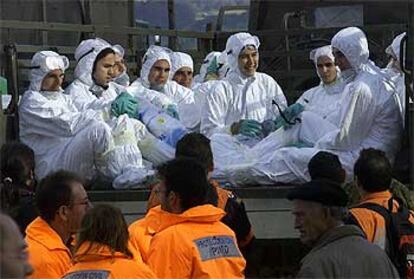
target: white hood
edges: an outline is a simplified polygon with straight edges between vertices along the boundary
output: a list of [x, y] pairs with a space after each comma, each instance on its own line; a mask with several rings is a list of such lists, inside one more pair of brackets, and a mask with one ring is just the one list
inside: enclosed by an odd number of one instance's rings
[[245, 46], [252, 45], [258, 50], [259, 46], [260, 46], [260, 42], [257, 36], [253, 36], [248, 33], [241, 32], [233, 35], [228, 38], [225, 51], [226, 51], [227, 59], [226, 59], [231, 71], [233, 71], [241, 75], [239, 70], [238, 59], [241, 51]]
[[32, 59], [31, 64], [32, 69], [30, 73], [31, 75], [31, 80], [29, 90], [36, 91], [40, 91], [42, 82], [45, 76], [50, 72], [54, 70], [59, 69], [64, 72], [69, 66], [69, 61], [66, 56], [62, 56], [52, 51], [40, 51], [35, 54]]
[[75, 52], [75, 58], [77, 62], [77, 65], [74, 72], [74, 78], [81, 80], [84, 83], [89, 86], [95, 85], [94, 84], [92, 76], [93, 66], [97, 56], [102, 51], [107, 48], [113, 49], [109, 43], [102, 39], [98, 38], [94, 39], [90, 39], [82, 41], [77, 48]]
[[[150, 84], [148, 78], [148, 76], [153, 65], [159, 60], [166, 60], [169, 64], [171, 68], [171, 63], [170, 56], [172, 52], [170, 49], [164, 47], [153, 45], [151, 45], [148, 49], [143, 58], [143, 60], [142, 67], [140, 73], [140, 79], [144, 87], [149, 88], [150, 88]], [[170, 70], [170, 74], [171, 76], [171, 72]]]
[[180, 68], [185, 67], [189, 67], [193, 72], [194, 70], [194, 65], [192, 57], [188, 54], [181, 52], [173, 52], [171, 55], [171, 63], [172, 63], [170, 76], [171, 80], [175, 74]]

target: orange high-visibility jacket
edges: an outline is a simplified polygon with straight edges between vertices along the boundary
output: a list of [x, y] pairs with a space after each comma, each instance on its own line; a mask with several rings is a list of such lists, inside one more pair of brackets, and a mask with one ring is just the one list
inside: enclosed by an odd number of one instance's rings
[[246, 263], [238, 248], [234, 232], [220, 221], [225, 213], [222, 209], [217, 208], [211, 205], [203, 205], [191, 208], [180, 214], [175, 214], [169, 213], [169, 222], [162, 222], [154, 237], [152, 238], [148, 255], [148, 264], [159, 278], [244, 278], [244, 271]]
[[51, 228], [49, 224], [40, 217], [38, 217], [29, 224], [26, 230], [26, 235], [25, 239], [27, 243], [28, 247], [29, 261], [32, 266], [34, 271], [30, 278], [48, 279], [49, 278], [53, 279], [60, 278], [72, 266], [71, 261], [71, 253], [67, 246], [66, 247], [59, 235]]
[[130, 246], [137, 251], [139, 251], [141, 255], [144, 262], [147, 262], [147, 258], [149, 250], [151, 240], [154, 235], [159, 229], [160, 225], [162, 221], [168, 222], [168, 217], [164, 218], [167, 214], [165, 211], [161, 210], [161, 206], [157, 206], [149, 210], [149, 211], [145, 217], [132, 223], [129, 227]]
[[[365, 234], [367, 238], [367, 240], [379, 246], [383, 249], [385, 249], [386, 237], [385, 219], [378, 213], [374, 211], [368, 209], [362, 208], [351, 208], [350, 212], [357, 222]], [[383, 192], [370, 193], [363, 197], [363, 198], [359, 204], [370, 203], [374, 203], [382, 206], [388, 209], [388, 201], [392, 196], [391, 192], [387, 191], [381, 191]], [[394, 202], [393, 212], [396, 212], [398, 208], [398, 204]], [[414, 217], [412, 212], [409, 221], [414, 224]]]
[[[223, 209], [228, 214], [226, 217], [227, 220], [222, 220], [225, 224], [229, 226], [236, 234], [237, 239], [239, 247], [242, 248], [248, 245], [254, 237], [254, 234], [245, 210], [244, 205], [240, 199], [238, 198], [230, 191], [223, 189], [216, 180], [211, 179], [209, 182], [215, 189], [217, 193], [218, 197], [218, 202], [217, 207]], [[149, 197], [148, 202], [147, 209], [149, 210], [154, 207], [160, 204], [160, 201], [158, 196], [154, 190], [152, 190]], [[238, 204], [236, 208], [230, 208], [234, 203]], [[230, 207], [228, 207], [228, 201], [230, 201]]]
[[154, 273], [143, 263], [138, 263], [133, 259], [122, 253], [116, 252], [111, 253], [110, 247], [102, 244], [88, 242], [84, 242], [79, 248], [74, 257], [74, 264], [67, 272], [64, 277], [64, 279], [78, 278], [109, 278], [114, 279], [137, 278], [141, 278], [152, 279], [156, 278]]

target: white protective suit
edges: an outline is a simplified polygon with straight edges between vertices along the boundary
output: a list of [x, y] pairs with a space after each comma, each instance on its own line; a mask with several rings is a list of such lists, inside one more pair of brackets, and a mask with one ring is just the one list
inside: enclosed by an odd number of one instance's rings
[[183, 67], [187, 67], [191, 69], [191, 71], [194, 71], [194, 63], [192, 58], [189, 54], [181, 52], [172, 52], [170, 56], [171, 62], [171, 72], [169, 76], [170, 79], [172, 79], [177, 71]]
[[386, 53], [391, 56], [395, 59], [395, 63], [389, 63], [386, 68], [382, 70], [387, 79], [391, 82], [397, 93], [398, 99], [401, 106], [401, 114], [404, 120], [405, 118], [405, 110], [406, 94], [405, 81], [405, 77], [404, 73], [400, 69], [401, 62], [400, 59], [400, 47], [402, 40], [405, 36], [407, 32], [404, 32], [395, 37], [391, 44], [386, 49]]
[[[41, 84], [44, 78], [50, 71], [58, 69], [63, 71], [70, 65], [67, 58], [51, 51], [42, 51], [35, 54], [32, 61], [31, 81], [29, 90], [24, 94], [19, 107], [20, 125], [20, 139], [34, 150], [36, 161], [36, 175], [40, 179], [52, 172], [61, 169], [72, 171], [90, 180], [98, 173], [109, 178], [115, 178], [114, 186], [124, 186], [139, 183], [146, 175], [153, 174], [135, 167], [142, 163], [141, 154], [138, 149], [127, 145], [117, 148], [111, 133], [111, 129], [103, 120], [102, 112], [89, 109], [78, 111], [68, 96], [63, 94], [63, 90], [51, 92], [41, 90]], [[126, 181], [132, 178], [137, 181]]]
[[[125, 71], [122, 72], [118, 77], [114, 78], [113, 82], [126, 87], [130, 85], [130, 79], [126, 69]], [[120, 45], [113, 45], [112, 47], [116, 54], [123, 58], [124, 58], [125, 52], [124, 48]]]
[[[144, 56], [142, 68], [140, 74], [140, 78], [134, 81], [128, 89], [128, 92], [137, 96], [141, 96], [148, 99], [153, 104], [158, 105], [158, 97], [160, 94], [166, 96], [170, 103], [177, 106], [180, 120], [188, 129], [194, 128], [197, 124], [196, 118], [193, 117], [194, 113], [196, 110], [193, 91], [169, 79], [161, 88], [156, 88], [156, 90], [147, 90], [151, 88], [148, 76], [153, 65], [159, 60], [165, 60], [172, 66], [170, 58], [171, 50], [163, 47], [151, 45]], [[166, 102], [163, 99], [160, 104], [164, 106]], [[170, 75], [171, 77], [171, 70]]]
[[402, 121], [394, 92], [387, 87], [382, 75], [374, 75], [369, 58], [368, 43], [364, 33], [356, 27], [350, 27], [342, 30], [335, 35], [332, 40], [332, 46], [342, 52], [350, 63], [353, 68], [342, 73], [347, 83], [344, 89], [342, 104], [341, 108], [338, 112], [340, 121], [338, 128], [322, 137], [316, 144], [314, 148], [298, 148], [288, 147], [280, 149], [265, 158], [255, 158], [242, 166], [229, 167], [219, 173], [222, 178], [226, 178], [234, 183], [245, 184], [251, 183], [272, 184], [276, 182], [289, 183], [293, 182], [299, 183], [310, 179], [307, 168], [308, 161], [320, 150], [326, 150], [338, 155], [344, 168], [347, 172], [347, 178], [352, 180], [353, 172], [353, 166], [362, 149], [371, 147], [385, 151], [388, 157], [392, 161], [399, 147], [402, 128]]
[[[111, 127], [113, 132], [118, 131], [121, 136], [129, 134], [129, 144], [137, 144], [145, 159], [157, 165], [174, 158], [174, 149], [163, 143], [150, 134], [144, 124], [135, 119], [132, 119], [125, 115], [121, 118], [129, 125], [123, 127], [119, 127], [118, 118], [112, 117], [110, 113], [111, 105], [118, 95], [127, 89], [124, 87], [113, 82], [109, 82], [108, 87], [106, 89], [96, 84], [93, 80], [92, 75], [93, 65], [98, 54], [103, 50], [107, 48], [113, 48], [110, 44], [101, 39], [91, 39], [82, 41], [75, 52], [75, 58], [78, 62], [74, 74], [75, 80], [66, 88], [65, 93], [70, 96], [78, 110], [82, 111], [87, 109], [91, 109], [103, 112], [106, 120]], [[123, 129], [129, 126], [129, 132]]]
[[197, 84], [201, 84], [205, 82], [207, 77], [209, 65], [210, 66], [213, 62], [215, 58], [217, 62], [218, 63], [220, 68], [218, 70], [219, 75], [218, 79], [223, 79], [226, 75], [229, 70], [229, 67], [227, 63], [227, 56], [226, 51], [221, 52], [213, 51], [208, 54], [205, 58], [203, 62], [200, 67], [199, 74], [195, 75], [193, 81], [195, 87]]
[[251, 77], [246, 77], [239, 71], [238, 60], [239, 55], [245, 46], [252, 45], [258, 50], [260, 44], [258, 38], [247, 33], [238, 33], [229, 37], [226, 46], [227, 60], [230, 70], [225, 78], [221, 81], [217, 82], [207, 95], [201, 118], [201, 132], [209, 137], [216, 133], [222, 133], [231, 134], [230, 128], [232, 124], [243, 119], [255, 120], [259, 122], [270, 119], [275, 119], [279, 114], [276, 107], [272, 104], [272, 100], [278, 103], [283, 110], [287, 105], [286, 99], [280, 87], [274, 79], [266, 74], [257, 72]]

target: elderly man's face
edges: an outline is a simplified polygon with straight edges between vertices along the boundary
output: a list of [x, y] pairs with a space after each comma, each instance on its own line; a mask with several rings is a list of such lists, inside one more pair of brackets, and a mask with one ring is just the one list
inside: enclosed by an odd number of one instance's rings
[[240, 54], [238, 58], [238, 63], [240, 72], [244, 75], [248, 77], [252, 76], [255, 74], [258, 67], [259, 61], [259, 57], [258, 52], [255, 47], [251, 46], [247, 46]]
[[59, 91], [62, 85], [64, 78], [64, 74], [62, 70], [58, 69], [50, 71], [47, 75], [46, 75], [42, 81], [41, 86], [41, 90], [44, 91]]
[[182, 67], [176, 71], [174, 75], [173, 80], [177, 82], [179, 84], [185, 87], [190, 88], [191, 88], [191, 86], [193, 78], [193, 72], [191, 68], [189, 67]]
[[322, 56], [318, 58], [317, 63], [317, 69], [318, 73], [322, 80], [324, 84], [329, 84], [335, 81], [337, 74], [337, 73], [334, 61], [333, 61], [327, 56]]
[[167, 60], [159, 60], [154, 63], [154, 64], [150, 70], [148, 77], [148, 80], [152, 88], [153, 87], [158, 87], [162, 86], [167, 82], [170, 70], [170, 66]]
[[342, 71], [348, 70], [348, 69], [352, 68], [352, 67], [350, 63], [343, 53], [339, 50], [333, 47], [332, 52], [335, 58], [335, 63], [339, 68]]
[[293, 200], [293, 206], [292, 213], [295, 219], [295, 228], [299, 231], [300, 235], [300, 239], [302, 243], [309, 246], [313, 246], [315, 243], [329, 228], [327, 221], [327, 216], [326, 211], [323, 206], [318, 203], [300, 200]]
[[0, 221], [3, 222], [2, 226], [4, 226], [3, 234], [0, 240], [1, 241], [0, 248], [0, 278], [24, 278], [29, 275], [34, 271], [28, 262], [27, 246], [16, 224], [12, 221], [10, 217], [2, 215], [0, 218], [4, 219]]

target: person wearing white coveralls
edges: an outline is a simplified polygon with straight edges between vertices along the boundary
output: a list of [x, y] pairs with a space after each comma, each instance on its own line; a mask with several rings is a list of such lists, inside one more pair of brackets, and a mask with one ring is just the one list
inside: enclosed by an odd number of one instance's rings
[[192, 58], [189, 54], [181, 52], [174, 52], [170, 55], [171, 61], [171, 70], [170, 79], [176, 82], [180, 85], [190, 89], [192, 88], [193, 81], [194, 63]]
[[[183, 123], [186, 128], [191, 129], [197, 125], [197, 119], [193, 117], [195, 106], [194, 94], [193, 91], [169, 79], [171, 73], [170, 72], [172, 63], [170, 57], [172, 51], [167, 48], [153, 45], [151, 45], [148, 49], [143, 58], [143, 62], [139, 78], [132, 83], [128, 89], [128, 92], [137, 95], [141, 94], [153, 103], [164, 108], [169, 115], [176, 115], [172, 110], [177, 110], [179, 115], [175, 116]], [[164, 99], [160, 98], [160, 95], [164, 95]]]
[[[250, 152], [255, 156], [263, 158], [272, 154], [269, 150], [275, 150], [287, 146], [302, 146], [313, 147], [315, 143], [327, 133], [336, 129], [339, 127], [339, 116], [338, 112], [342, 105], [345, 84], [340, 77], [339, 70], [335, 65], [335, 60], [333, 55], [331, 46], [330, 45], [311, 50], [310, 57], [315, 66], [317, 74], [321, 81], [319, 85], [308, 90], [288, 109], [295, 107], [299, 108], [296, 112], [295, 119], [301, 119], [292, 125], [287, 125], [279, 128], [253, 147]], [[278, 120], [285, 122], [283, 118], [279, 117]]]
[[[67, 58], [51, 51], [40, 51], [33, 56], [32, 60], [31, 81], [29, 89], [25, 92], [19, 106], [20, 137], [22, 142], [28, 145], [34, 150], [36, 161], [36, 173], [39, 179], [44, 177], [51, 172], [61, 169], [72, 171], [87, 179], [91, 179], [98, 174], [111, 178], [115, 178], [116, 183], [121, 183], [125, 176], [126, 170], [131, 167], [136, 169], [142, 161], [141, 154], [138, 149], [130, 146], [116, 146], [109, 127], [103, 120], [105, 116], [102, 112], [90, 109], [79, 111], [68, 96], [63, 94], [62, 85], [65, 70], [70, 65]], [[142, 178], [130, 173], [134, 179]]]
[[[385, 151], [389, 159], [393, 159], [399, 148], [402, 129], [402, 118], [392, 89], [388, 88], [381, 74], [374, 74], [377, 70], [373, 62], [369, 60], [368, 42], [366, 36], [359, 28], [351, 27], [340, 30], [331, 41], [336, 64], [341, 70], [341, 75], [346, 83], [341, 108], [338, 112], [339, 118], [339, 128], [327, 134], [316, 143], [314, 148], [302, 148], [286, 147], [273, 152], [272, 157], [265, 160], [257, 158], [251, 163], [241, 166], [231, 166], [220, 173], [229, 180], [239, 184], [249, 183], [272, 184], [276, 182], [287, 183], [296, 183], [305, 181], [310, 179], [307, 169], [307, 165], [310, 159], [320, 150], [326, 150], [338, 155], [347, 173], [347, 180], [352, 179], [354, 163], [362, 149], [371, 147]], [[316, 130], [319, 123], [315, 123]]]
[[400, 50], [402, 39], [406, 36], [406, 32], [404, 32], [395, 37], [390, 45], [386, 48], [385, 52], [390, 58], [388, 65], [382, 70], [385, 75], [393, 85], [395, 88], [401, 108], [401, 113], [404, 120], [405, 118], [405, 105], [406, 99], [405, 78], [405, 74], [402, 72], [401, 67], [400, 54]]
[[227, 63], [229, 64], [230, 70], [224, 79], [216, 83], [207, 95], [201, 118], [201, 132], [209, 137], [216, 133], [223, 133], [229, 135], [241, 135], [254, 138], [261, 136], [261, 123], [266, 120], [271, 119], [275, 119], [279, 114], [278, 110], [273, 104], [275, 101], [283, 110], [287, 104], [286, 99], [281, 88], [274, 79], [266, 74], [257, 72], [259, 60], [259, 54], [258, 50], [260, 43], [258, 38], [247, 33], [238, 33], [229, 37], [226, 45]]
[[110, 44], [102, 39], [97, 38], [82, 41], [75, 51], [75, 58], [78, 63], [76, 66], [74, 73], [75, 80], [65, 89], [65, 94], [68, 94], [77, 108], [81, 111], [91, 109], [103, 112], [106, 116], [106, 121], [111, 125], [113, 135], [131, 144], [135, 143], [139, 148], [144, 158], [150, 162], [157, 165], [162, 163], [174, 157], [174, 149], [163, 143], [154, 137], [140, 121], [131, 118], [124, 114], [120, 117], [116, 117], [108, 114], [111, 110], [111, 105], [119, 98], [120, 94], [127, 94], [125, 87], [112, 82], [112, 71], [115, 64], [115, 52]]

